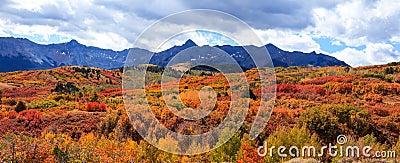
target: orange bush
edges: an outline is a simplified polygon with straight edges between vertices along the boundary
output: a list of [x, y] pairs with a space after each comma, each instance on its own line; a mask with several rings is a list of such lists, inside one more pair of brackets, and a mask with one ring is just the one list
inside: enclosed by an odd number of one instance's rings
[[369, 93], [364, 95], [364, 100], [368, 101], [369, 102], [380, 103], [384, 100], [383, 99], [382, 95], [378, 94], [375, 94]]

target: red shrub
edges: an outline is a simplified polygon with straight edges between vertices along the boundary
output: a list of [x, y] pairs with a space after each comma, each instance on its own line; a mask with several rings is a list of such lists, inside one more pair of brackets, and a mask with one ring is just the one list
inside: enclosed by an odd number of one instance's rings
[[332, 82], [347, 83], [352, 81], [353, 79], [348, 77], [332, 76], [327, 76], [323, 77], [320, 77], [312, 79], [311, 79], [307, 81], [302, 82], [302, 83], [307, 84], [313, 84], [320, 85], [324, 84], [328, 82]]
[[41, 113], [36, 111], [37, 110], [25, 110], [19, 113], [19, 117], [20, 119], [24, 119], [25, 121], [30, 122], [38, 123], [42, 122], [42, 117]]
[[326, 89], [320, 86], [314, 85], [299, 85], [298, 87], [298, 91], [301, 93], [307, 94], [311, 94], [323, 96], [327, 93]]
[[352, 93], [352, 89], [353, 85], [349, 83], [350, 84], [345, 84], [338, 86], [336, 90], [337, 90], [338, 93], [344, 94], [348, 94]]
[[7, 113], [3, 112], [1, 112], [0, 115], [0, 120], [7, 116]]
[[101, 95], [108, 96], [122, 96], [122, 88], [111, 88], [107, 89], [103, 91], [100, 92]]
[[28, 88], [25, 87], [21, 88], [17, 88], [19, 89], [12, 88], [8, 88], [4, 89], [3, 94], [4, 97], [13, 98], [19, 98], [24, 97], [26, 98], [34, 96], [37, 94], [37, 90], [36, 90], [33, 88]]
[[13, 111], [8, 112], [7, 117], [10, 119], [14, 119], [18, 117], [18, 113], [16, 111], [12, 110]]
[[202, 81], [202, 83], [207, 84], [211, 83], [215, 83], [216, 82], [215, 78], [208, 77], [207, 79], [206, 77], [206, 79]]
[[277, 93], [296, 93], [298, 91], [298, 87], [297, 89], [296, 85], [290, 84], [277, 84], [276, 90], [277, 88]]
[[102, 111], [106, 111], [106, 109], [107, 105], [103, 102], [102, 101], [99, 105], [99, 110]]
[[91, 112], [102, 112], [106, 111], [106, 107], [107, 107], [105, 103], [103, 102], [100, 103], [96, 102], [90, 102], [86, 104], [86, 111]]
[[[389, 115], [393, 114], [393, 111], [391, 111], [391, 109], [381, 107], [377, 107], [375, 106], [371, 108], [369, 108], [367, 109], [368, 113], [373, 116], [377, 116], [384, 117], [391, 116]], [[390, 110], [391, 112], [389, 112]]]

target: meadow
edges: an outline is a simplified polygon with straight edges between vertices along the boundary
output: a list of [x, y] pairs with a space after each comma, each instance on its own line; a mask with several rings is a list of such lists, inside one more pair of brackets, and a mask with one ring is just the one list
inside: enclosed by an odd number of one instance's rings
[[[249, 85], [250, 93], [240, 96], [249, 100], [250, 106], [244, 123], [233, 137], [226, 143], [214, 150], [203, 154], [188, 156], [170, 154], [154, 147], [144, 140], [135, 130], [124, 106], [122, 85], [123, 69], [107, 70], [89, 67], [67, 66], [46, 70], [17, 71], [0, 74], [1, 105], [0, 110], [0, 162], [199, 162], [273, 162], [290, 161], [293, 157], [280, 158], [276, 155], [261, 157], [257, 154], [257, 147], [267, 142], [271, 146], [311, 145], [318, 147], [337, 142], [336, 137], [342, 133], [349, 138], [348, 144], [360, 146], [367, 145], [372, 146], [374, 150], [383, 150], [400, 152], [400, 63], [390, 63], [386, 65], [367, 66], [354, 68], [348, 67], [275, 67], [276, 81], [276, 97], [271, 116], [262, 133], [255, 140], [249, 140], [248, 134], [257, 112], [257, 106], [260, 101], [260, 92], [265, 91], [259, 87], [256, 69], [246, 70], [245, 75]], [[179, 89], [183, 105], [177, 102], [173, 106], [178, 110], [187, 107], [197, 107], [201, 104], [198, 96], [199, 90], [206, 85], [215, 89], [217, 103], [208, 116], [196, 121], [186, 121], [178, 117], [165, 107], [164, 99], [175, 100], [174, 96], [164, 97], [161, 92], [159, 75], [164, 68], [153, 66], [147, 84], [146, 97], [153, 113], [161, 123], [169, 129], [179, 133], [192, 134], [204, 133], [220, 124], [226, 116], [229, 109], [232, 93], [230, 88], [240, 83], [228, 85], [225, 76], [217, 72], [205, 70], [194, 70], [186, 73], [180, 82]], [[397, 161], [393, 158], [331, 157], [326, 153], [321, 157], [307, 157], [302, 159], [325, 161]], [[191, 146], [184, 150], [196, 150], [196, 146]], [[170, 139], [166, 138], [159, 141], [160, 145]]]

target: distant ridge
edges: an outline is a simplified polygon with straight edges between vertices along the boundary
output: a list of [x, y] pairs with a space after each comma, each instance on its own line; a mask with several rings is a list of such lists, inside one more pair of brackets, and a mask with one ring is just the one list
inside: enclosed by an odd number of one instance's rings
[[[132, 61], [132, 65], [142, 64], [146, 57], [154, 53], [147, 50], [138, 48], [134, 48], [117, 51], [84, 45], [74, 40], [64, 43], [43, 45], [35, 43], [27, 39], [22, 38], [4, 37], [0, 37], [0, 72], [7, 72], [21, 70], [47, 69], [66, 65], [87, 66], [109, 69], [123, 67], [130, 49], [135, 61]], [[348, 66], [348, 64], [333, 57], [324, 54], [296, 52], [290, 52], [282, 50], [272, 44], [268, 44], [262, 47], [248, 46], [247, 49], [267, 48], [271, 56], [271, 58], [275, 66], [280, 66], [284, 67], [293, 66], [306, 66], [310, 65], [323, 67], [328, 66]], [[165, 66], [171, 58], [183, 50], [191, 47], [198, 46], [196, 43], [189, 39], [182, 46], [174, 46], [161, 52], [155, 54], [150, 63], [157, 65]], [[251, 68], [255, 67], [244, 47], [238, 46], [222, 45], [224, 46], [215, 46], [230, 55], [244, 68]], [[209, 46], [200, 46], [198, 52], [206, 51], [212, 47]], [[195, 56], [198, 54], [190, 54]]]

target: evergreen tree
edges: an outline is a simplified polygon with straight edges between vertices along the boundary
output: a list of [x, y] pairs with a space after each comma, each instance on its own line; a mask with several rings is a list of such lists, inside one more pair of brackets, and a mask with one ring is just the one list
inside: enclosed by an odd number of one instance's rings
[[24, 110], [26, 110], [26, 105], [21, 101], [19, 101], [14, 110], [18, 113]]

